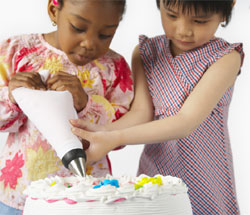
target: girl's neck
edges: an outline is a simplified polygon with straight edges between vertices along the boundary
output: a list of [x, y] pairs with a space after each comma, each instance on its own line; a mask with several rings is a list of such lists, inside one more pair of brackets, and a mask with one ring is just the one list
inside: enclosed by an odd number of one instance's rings
[[59, 49], [55, 41], [56, 31], [52, 32], [44, 34], [43, 33], [44, 40], [50, 45], [58, 49]]
[[181, 50], [180, 49], [176, 49], [176, 46], [174, 49], [173, 44], [171, 40], [169, 40], [169, 49], [173, 58], [174, 58], [179, 55], [185, 52]]

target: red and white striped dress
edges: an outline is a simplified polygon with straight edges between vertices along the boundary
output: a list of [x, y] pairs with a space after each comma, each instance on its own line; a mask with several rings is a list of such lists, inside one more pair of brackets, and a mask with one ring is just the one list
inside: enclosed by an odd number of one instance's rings
[[[200, 125], [200, 126], [187, 137], [162, 143], [146, 145], [141, 156], [138, 174], [144, 173], [152, 176], [158, 173], [165, 175], [170, 175], [182, 178], [189, 188], [189, 193], [193, 209], [194, 215], [232, 215], [239, 214], [236, 196], [234, 180], [232, 157], [227, 125], [228, 113], [229, 106], [232, 96], [233, 88], [229, 88], [209, 115]], [[155, 119], [157, 120], [177, 114], [186, 99], [209, 67], [220, 58], [236, 49], [242, 55], [242, 62], [244, 55], [241, 43], [231, 44], [220, 38], [214, 38], [206, 44], [199, 48], [186, 52], [175, 57], [172, 56], [169, 45], [169, 39], [164, 35], [151, 38], [144, 36], [140, 36], [140, 52], [150, 91], [153, 101], [155, 109]]]

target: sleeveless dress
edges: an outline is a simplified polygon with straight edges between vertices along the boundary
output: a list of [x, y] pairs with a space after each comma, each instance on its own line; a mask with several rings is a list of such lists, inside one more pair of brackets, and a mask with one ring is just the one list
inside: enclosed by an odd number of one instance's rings
[[[12, 76], [19, 72], [38, 72], [45, 69], [50, 71], [51, 76], [60, 70], [77, 76], [81, 83], [84, 90], [88, 95], [88, 101], [84, 109], [78, 113], [78, 117], [92, 123], [102, 125], [109, 123], [118, 119], [129, 110], [130, 105], [134, 95], [132, 74], [128, 65], [124, 58], [114, 51], [110, 50], [103, 56], [83, 66], [78, 66], [71, 63], [64, 52], [53, 47], [44, 40], [42, 34], [30, 34], [11, 37], [0, 44], [0, 132], [10, 132], [6, 143], [2, 148], [0, 154], [0, 202], [17, 209], [22, 210], [25, 202], [25, 197], [22, 192], [32, 181], [55, 175], [64, 176], [69, 176], [71, 173], [63, 166], [61, 161], [55, 151], [30, 120], [29, 120], [18, 106], [11, 103], [8, 97], [8, 83]], [[87, 173], [96, 176], [103, 176], [107, 174], [112, 174], [111, 167], [108, 157], [104, 157], [100, 161], [87, 165]], [[49, 125], [51, 120], [43, 116]]]
[[[236, 196], [232, 158], [227, 123], [229, 105], [232, 97], [233, 88], [229, 88], [209, 115], [200, 125], [199, 127], [188, 136], [184, 138], [156, 144], [145, 145], [140, 161], [138, 175], [143, 173], [152, 176], [156, 174], [169, 175], [175, 176], [181, 178], [187, 184], [194, 215], [232, 215], [239, 214]], [[244, 56], [241, 43], [231, 44], [220, 38], [214, 38], [206, 44], [196, 49], [181, 54], [173, 58], [169, 48], [170, 41], [165, 35], [157, 36], [153, 38], [148, 38], [142, 35], [139, 39], [140, 41], [140, 53], [154, 105], [155, 109], [155, 120], [157, 120], [177, 114], [184, 102], [208, 68], [220, 58], [236, 49], [242, 55], [242, 62]]]

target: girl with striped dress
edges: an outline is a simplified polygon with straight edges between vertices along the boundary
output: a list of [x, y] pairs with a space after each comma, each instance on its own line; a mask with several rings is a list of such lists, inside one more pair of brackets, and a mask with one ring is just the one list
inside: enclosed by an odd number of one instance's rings
[[[121, 130], [92, 132], [92, 128], [82, 121], [78, 120], [71, 123], [75, 126], [72, 132], [92, 142], [87, 152], [88, 160], [97, 160], [114, 148], [121, 145], [146, 144], [141, 156], [138, 173], [152, 176], [156, 174], [169, 175], [179, 177], [187, 184], [194, 215], [226, 215], [239, 214], [239, 210], [236, 197], [232, 156], [227, 125], [228, 111], [232, 96], [235, 81], [240, 72], [244, 54], [240, 43], [231, 44], [223, 39], [214, 36], [217, 29], [222, 22], [225, 26], [229, 21], [234, 3], [234, 0], [212, 1], [157, 0], [157, 4], [161, 14], [162, 24], [165, 34], [151, 38], [140, 36], [139, 43], [133, 54], [132, 68], [136, 75], [136, 94], [132, 109], [140, 108], [140, 99], [143, 105], [144, 100], [149, 98], [145, 85], [144, 73], [146, 77], [149, 91], [152, 98], [154, 110], [154, 121], [130, 127]], [[128, 122], [133, 121], [138, 124], [140, 120], [136, 118], [122, 119]], [[144, 120], [150, 120], [150, 115], [146, 114]], [[147, 109], [153, 108], [149, 104]]]

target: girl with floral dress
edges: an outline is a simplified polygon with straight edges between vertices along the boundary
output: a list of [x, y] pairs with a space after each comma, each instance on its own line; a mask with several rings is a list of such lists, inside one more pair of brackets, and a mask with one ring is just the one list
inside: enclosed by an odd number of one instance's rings
[[[31, 181], [55, 175], [66, 176], [72, 175], [62, 164], [56, 153], [44, 137], [24, 114], [18, 106], [12, 96], [12, 90], [18, 87], [24, 87], [45, 90], [49, 89], [59, 91], [68, 90], [72, 95], [74, 102], [74, 106], [80, 118], [91, 123], [102, 125], [110, 123], [118, 119], [128, 111], [134, 95], [133, 77], [128, 65], [123, 57], [109, 48], [111, 42], [124, 12], [126, 0], [121, 0], [81, 0], [77, 1], [67, 0], [49, 0], [48, 5], [49, 16], [53, 23], [57, 25], [57, 31], [45, 34], [34, 34], [14, 36], [0, 43], [0, 132], [10, 132], [7, 141], [0, 153], [0, 215], [6, 215], [21, 214], [25, 201], [25, 197], [22, 193]], [[111, 167], [108, 157], [105, 156], [98, 161], [87, 165], [87, 173], [96, 176], [111, 174]], [[45, 86], [38, 72], [45, 69], [50, 71], [50, 78]]]
[[[132, 71], [137, 75], [143, 73], [145, 74], [154, 106], [155, 121], [115, 131], [108, 131], [89, 132], [95, 130], [85, 122], [78, 120], [71, 121], [74, 126], [73, 133], [90, 141], [90, 148], [86, 151], [89, 159], [97, 160], [112, 149], [125, 144], [146, 144], [141, 156], [138, 173], [152, 176], [157, 174], [177, 176], [187, 184], [194, 215], [226, 215], [239, 214], [239, 210], [236, 197], [233, 168], [232, 156], [227, 125], [228, 111], [233, 92], [234, 84], [243, 62], [243, 52], [241, 43], [230, 43], [221, 38], [214, 37], [215, 33], [220, 23], [227, 24], [230, 18], [232, 9], [235, 2], [233, 0], [215, 1], [201, 0], [197, 1], [173, 0], [157, 0], [157, 4], [160, 10], [163, 29], [165, 34], [151, 38], [140, 36], [139, 43], [134, 52], [132, 66]], [[142, 83], [145, 79], [140, 79]]]

